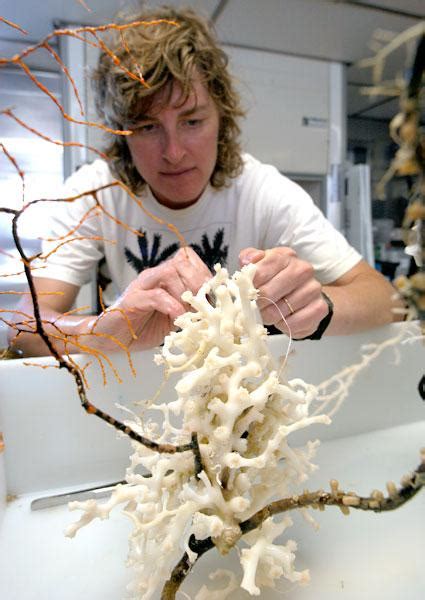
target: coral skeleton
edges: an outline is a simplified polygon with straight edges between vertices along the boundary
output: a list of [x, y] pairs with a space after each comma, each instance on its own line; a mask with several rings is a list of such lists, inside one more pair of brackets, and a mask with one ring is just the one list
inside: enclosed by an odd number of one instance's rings
[[[271, 501], [292, 495], [316, 467], [312, 462], [319, 441], [310, 442], [304, 447], [291, 447], [287, 441], [291, 433], [314, 423], [330, 423], [326, 415], [309, 416], [309, 406], [316, 396], [316, 388], [300, 380], [283, 381], [267, 345], [267, 332], [260, 321], [256, 304], [257, 292], [252, 283], [256, 265], [248, 265], [230, 278], [225, 268], [215, 266], [215, 276], [203, 286], [195, 296], [186, 291], [182, 297], [192, 308], [174, 322], [178, 329], [166, 337], [161, 354], [155, 357], [157, 363], [165, 365], [166, 376], [177, 371], [181, 376], [175, 387], [177, 398], [162, 402], [157, 398], [150, 401], [146, 412], [132, 423], [133, 428], [159, 443], [185, 444], [196, 431], [200, 454], [198, 465], [193, 452], [160, 454], [136, 442], [126, 477], [127, 484], [117, 486], [109, 500], [101, 504], [94, 500], [70, 503], [70, 510], [83, 510], [81, 519], [67, 528], [67, 535], [72, 537], [80, 528], [96, 518], [105, 519], [116, 505], [124, 505], [123, 510], [134, 526], [129, 541], [128, 564], [134, 568], [137, 577], [129, 587], [131, 597], [146, 600], [157, 596], [182, 554], [186, 552], [192, 564], [197, 557], [188, 543], [193, 536], [200, 541], [210, 537], [220, 554], [226, 554], [239, 542], [242, 574], [240, 586], [253, 595], [260, 595], [260, 586], [274, 587], [276, 580], [282, 576], [293, 582], [308, 582], [308, 571], [297, 571], [294, 566], [296, 543], [290, 539], [283, 544], [277, 538], [292, 524], [289, 517], [270, 517], [259, 527], [242, 538], [239, 525]], [[145, 415], [157, 413], [160, 419]]]

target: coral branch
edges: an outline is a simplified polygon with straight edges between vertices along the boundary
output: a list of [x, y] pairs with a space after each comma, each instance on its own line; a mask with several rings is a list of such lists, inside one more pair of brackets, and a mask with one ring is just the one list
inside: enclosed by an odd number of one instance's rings
[[67, 121], [82, 125], [85, 125], [98, 128], [108, 133], [125, 136], [131, 135], [132, 131], [122, 130], [114, 130], [100, 123], [86, 120], [77, 119], [68, 114], [60, 102], [56, 98], [54, 94], [45, 86], [41, 83], [22, 59], [18, 57], [14, 57], [13, 62], [23, 69], [26, 74], [37, 87], [50, 98], [59, 109], [63, 116]]
[[4, 22], [7, 25], [17, 30], [26, 35], [28, 34], [28, 32], [18, 25], [11, 21], [1, 16], [0, 17], [0, 22]]
[[[96, 32], [91, 32], [95, 38], [100, 49], [111, 58], [112, 62], [120, 67], [126, 75], [132, 79], [137, 81], [146, 87], [149, 87], [143, 77], [139, 73], [136, 75], [130, 71], [122, 64], [120, 60], [108, 47], [99, 37]], [[122, 31], [120, 31], [121, 37], [125, 44], [126, 50], [129, 51], [128, 47], [125, 42]]]
[[87, 4], [84, 0], [77, 0], [85, 9], [88, 12], [92, 12], [92, 10]]
[[[398, 490], [393, 483], [387, 484], [388, 490], [387, 498], [382, 492], [376, 491], [368, 497], [360, 497], [352, 492], [347, 493], [339, 489], [338, 482], [331, 481], [331, 492], [320, 490], [313, 492], [309, 492], [276, 501], [264, 507], [248, 519], [239, 524], [242, 536], [260, 527], [267, 520], [275, 515], [297, 509], [309, 507], [315, 509], [323, 510], [328, 506], [335, 506], [340, 508], [345, 515], [349, 514], [350, 508], [365, 511], [382, 512], [394, 510], [402, 506], [417, 494], [425, 484], [425, 457], [413, 474], [405, 476], [402, 480], [402, 485]], [[205, 553], [215, 547], [212, 537], [197, 541], [193, 535], [189, 541], [190, 550], [196, 555], [195, 560], [191, 559], [187, 553], [184, 554], [173, 570], [162, 591], [161, 600], [174, 600], [177, 592], [196, 561]]]
[[[40, 294], [37, 294], [31, 272], [31, 260], [36, 257], [29, 258], [24, 252], [18, 232], [18, 219], [29, 206], [43, 200], [35, 200], [24, 206], [21, 210], [5, 208], [0, 208], [0, 213], [12, 214], [12, 233], [15, 245], [23, 263], [29, 291], [23, 293], [30, 294], [32, 300], [34, 316], [25, 315], [29, 319], [22, 323], [25, 327], [25, 331], [39, 335], [58, 364], [58, 368], [64, 368], [71, 374], [75, 381], [79, 398], [82, 406], [87, 413], [95, 415], [140, 444], [159, 453], [181, 453], [189, 451], [193, 451], [196, 468], [199, 468], [200, 461], [199, 448], [196, 435], [192, 433], [190, 442], [175, 445], [170, 443], [162, 444], [150, 439], [96, 407], [88, 400], [83, 376], [75, 363], [59, 353], [54, 342], [59, 340], [65, 343], [65, 348], [69, 342], [69, 336], [64, 335], [54, 336], [47, 334], [41, 316], [38, 298]], [[101, 356], [111, 364], [107, 356], [99, 350], [95, 350], [85, 345], [84, 349], [97, 357]], [[71, 343], [82, 348], [82, 343], [74, 338]], [[18, 335], [21, 330], [18, 323], [13, 326], [18, 329]], [[92, 331], [91, 335], [101, 335]], [[93, 195], [98, 191], [94, 190]]]
[[41, 46], [44, 48], [51, 54], [54, 59], [58, 64], [65, 75], [66, 79], [69, 81], [74, 92], [75, 97], [79, 106], [81, 115], [84, 116], [84, 110], [83, 106], [78, 90], [74, 81], [70, 74], [68, 69], [60, 57], [57, 53], [51, 46], [47, 41]]
[[[17, 161], [7, 149], [4, 144], [0, 142], [0, 147], [1, 149], [4, 153], [9, 161], [13, 166], [17, 172], [21, 180], [22, 184], [22, 197], [24, 200], [25, 190], [25, 175], [23, 171], [19, 166], [17, 162]], [[3, 212], [8, 212], [5, 210], [3, 210]]]
[[106, 160], [107, 158], [105, 154], [96, 148], [92, 146], [83, 144], [78, 142], [71, 142], [73, 141], [66, 142], [59, 140], [55, 140], [46, 135], [41, 132], [30, 126], [21, 119], [15, 115], [11, 109], [4, 109], [0, 114], [3, 114], [15, 120], [19, 125], [42, 139], [55, 145], [58, 145], [64, 147], [75, 147], [86, 148], [100, 157]]

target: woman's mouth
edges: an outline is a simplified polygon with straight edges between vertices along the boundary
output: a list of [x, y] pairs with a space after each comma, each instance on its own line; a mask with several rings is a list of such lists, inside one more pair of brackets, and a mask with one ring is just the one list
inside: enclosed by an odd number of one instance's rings
[[162, 177], [163, 176], [172, 178], [173, 177], [178, 177], [189, 173], [193, 171], [194, 168], [188, 168], [184, 169], [181, 169], [174, 171], [161, 172]]

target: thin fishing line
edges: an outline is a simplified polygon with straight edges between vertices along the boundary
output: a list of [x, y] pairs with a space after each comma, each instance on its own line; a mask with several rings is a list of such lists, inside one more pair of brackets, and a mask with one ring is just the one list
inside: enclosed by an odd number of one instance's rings
[[278, 376], [280, 377], [283, 369], [286, 365], [292, 344], [292, 339], [293, 341], [291, 329], [287, 321], [279, 307], [276, 302], [271, 299], [261, 295], [259, 295], [258, 298], [263, 299], [269, 302], [275, 306], [279, 313], [288, 330], [289, 334], [289, 340], [287, 348], [283, 362], [281, 366], [278, 371]]

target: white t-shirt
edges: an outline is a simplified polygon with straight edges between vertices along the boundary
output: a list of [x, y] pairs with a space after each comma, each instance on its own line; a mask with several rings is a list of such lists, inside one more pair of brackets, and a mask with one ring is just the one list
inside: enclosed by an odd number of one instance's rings
[[[95, 195], [103, 210], [94, 210], [96, 203], [92, 195], [86, 195], [76, 201], [54, 203], [46, 237], [59, 241], [43, 243], [44, 253], [61, 243], [57, 250], [51, 254], [44, 268], [33, 272], [35, 276], [54, 278], [80, 286], [89, 281], [98, 262], [105, 257], [114, 290], [109, 289], [107, 301], [121, 293], [143, 268], [155, 266], [173, 254], [182, 245], [176, 234], [167, 224], [178, 229], [188, 245], [194, 248], [209, 267], [219, 262], [232, 273], [239, 268], [238, 253], [246, 247], [268, 249], [279, 246], [288, 246], [294, 249], [299, 257], [310, 262], [319, 281], [324, 284], [334, 281], [359, 262], [361, 257], [326, 219], [306, 192], [272, 166], [263, 164], [249, 155], [244, 155], [244, 169], [240, 176], [230, 180], [230, 186], [218, 191], [208, 186], [198, 201], [190, 207], [178, 210], [169, 209], [158, 203], [147, 186], [135, 202], [120, 186], [110, 187]], [[106, 162], [97, 160], [80, 169], [67, 180], [62, 198], [71, 197], [109, 184], [114, 181]], [[63, 238], [68, 232], [73, 241], [61, 244]], [[137, 236], [139, 230], [144, 236]], [[162, 221], [154, 220], [153, 215]]]

